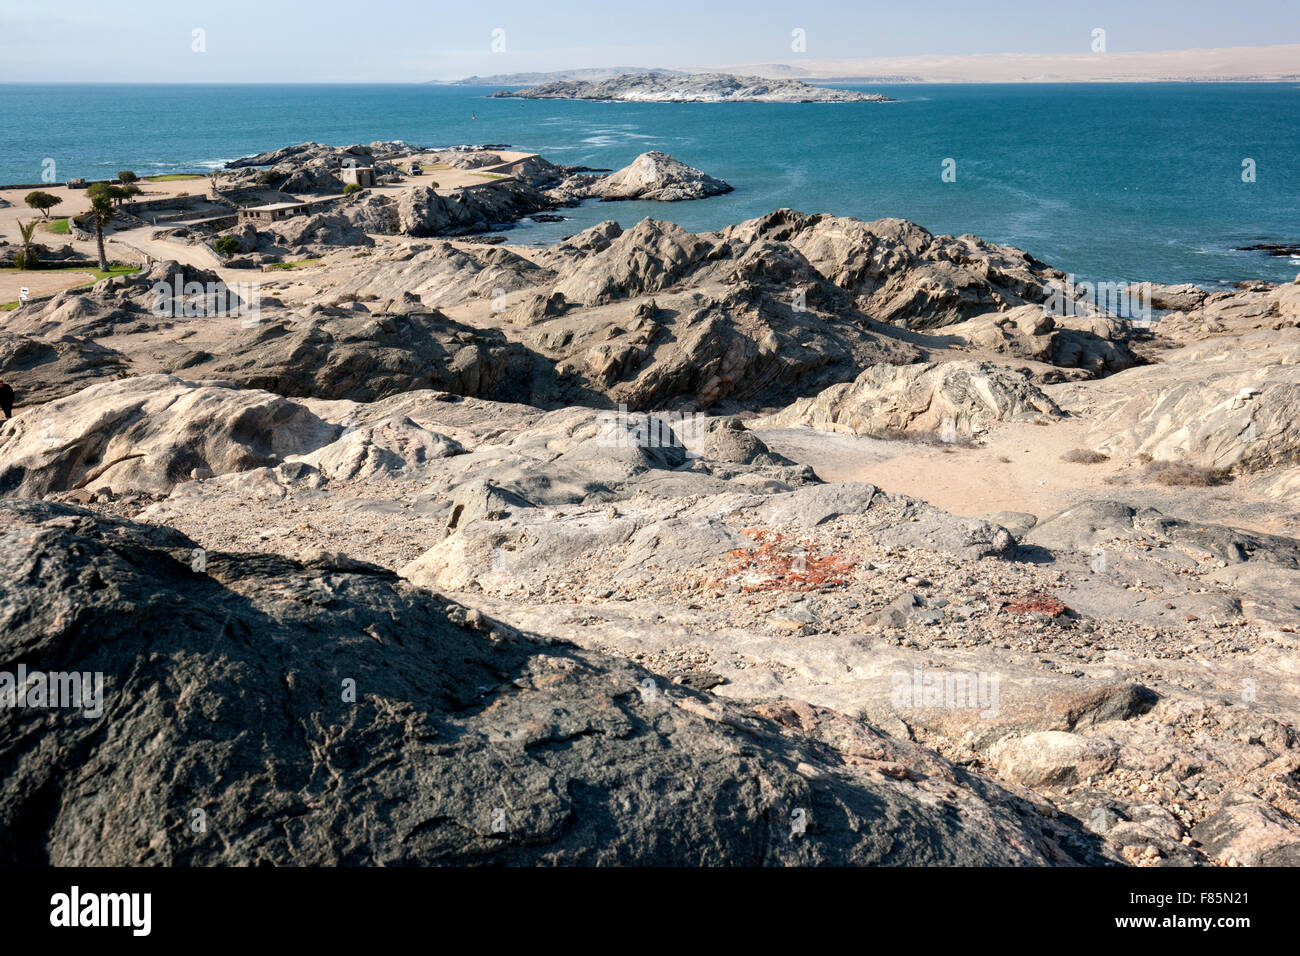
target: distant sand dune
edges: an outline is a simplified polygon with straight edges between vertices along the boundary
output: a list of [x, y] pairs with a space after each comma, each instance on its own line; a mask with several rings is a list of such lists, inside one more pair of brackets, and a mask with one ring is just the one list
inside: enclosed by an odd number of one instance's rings
[[[797, 77], [821, 81], [910, 82], [972, 82], [981, 83], [1016, 82], [1264, 81], [1300, 81], [1300, 44], [1286, 45], [1162, 51], [1061, 54], [1000, 54], [957, 56], [919, 56], [865, 59], [821, 59], [797, 57], [785, 62], [725, 65], [727, 71], [772, 77]], [[698, 69], [722, 69], [722, 65], [707, 65]]]

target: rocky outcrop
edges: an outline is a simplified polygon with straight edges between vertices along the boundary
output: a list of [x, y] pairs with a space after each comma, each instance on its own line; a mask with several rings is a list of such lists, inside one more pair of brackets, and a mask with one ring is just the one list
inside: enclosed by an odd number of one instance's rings
[[1292, 338], [1258, 331], [1226, 348], [1220, 340], [1211, 340], [1166, 353], [1159, 364], [1130, 370], [1104, 381], [1089, 401], [1094, 403], [1090, 444], [1103, 453], [1124, 457], [1147, 456], [1158, 461], [1186, 463], [1204, 468], [1254, 472], [1300, 464], [1300, 344]]
[[[1063, 563], [1073, 560], [1091, 571], [1076, 587], [1070, 603], [1080, 612], [1102, 618], [1146, 619], [1161, 624], [1209, 619], [1247, 619], [1291, 627], [1300, 611], [1300, 543], [1295, 538], [1175, 517], [1151, 507], [1110, 499], [1084, 501], [1040, 522], [1022, 537], [1025, 544], [1050, 551]], [[1200, 568], [1198, 578], [1188, 579], [1188, 567]]]
[[887, 434], [891, 432], [948, 433], [950, 441], [981, 433], [993, 422], [1019, 420], [1049, 420], [1062, 414], [1053, 401], [1022, 375], [984, 363], [963, 361], [905, 366], [876, 365], [866, 369], [854, 382], [832, 386], [813, 398], [800, 399], [786, 410], [748, 422], [751, 428], [786, 428], [800, 425], [859, 434]]
[[5, 332], [0, 334], [0, 376], [14, 388], [22, 406], [39, 405], [78, 390], [97, 381], [122, 376], [129, 366], [127, 358], [116, 350], [71, 336], [48, 339]]
[[1052, 283], [1065, 281], [1066, 276], [1020, 250], [990, 243], [973, 236], [936, 236], [911, 221], [884, 218], [869, 222], [823, 214], [809, 215], [784, 208], [716, 233], [719, 243], [733, 249], [750, 247], [766, 241], [787, 243], [823, 278], [854, 298], [860, 311], [880, 321], [916, 329], [940, 328], [984, 312], [1005, 310], [1028, 303], [1042, 303], [1048, 296]]
[[603, 251], [580, 262], [554, 286], [569, 301], [589, 306], [639, 295], [652, 294], [676, 283], [702, 261], [711, 247], [708, 242], [670, 222], [645, 219], [613, 240]]
[[[205, 553], [176, 531], [104, 519], [79, 509], [27, 502], [0, 506], [0, 579], [6, 580], [4, 656], [38, 672], [100, 675], [75, 708], [8, 707], [0, 711], [0, 832], [11, 834], [0, 853], [8, 865], [778, 864], [1061, 864], [1105, 861], [1099, 841], [992, 782], [907, 742], [893, 741], [863, 723], [820, 709], [791, 722], [780, 709], [749, 710], [663, 680], [626, 660], [539, 640], [369, 566], [322, 554], [304, 563], [280, 557]], [[830, 740], [856, 761], [829, 755]]]
[[1157, 306], [1162, 302], [1172, 310], [1159, 316], [1152, 329], [1159, 341], [1185, 345], [1212, 338], [1247, 334], [1260, 330], [1287, 331], [1300, 328], [1300, 283], [1291, 283], [1275, 286], [1263, 283], [1238, 291], [1205, 292], [1201, 290], [1190, 290], [1161, 299], [1161, 287], [1157, 287], [1152, 297]]
[[50, 339], [67, 336], [94, 338], [168, 328], [187, 319], [237, 314], [246, 305], [235, 289], [230, 289], [216, 272], [168, 260], [154, 263], [148, 270], [137, 273], [111, 276], [99, 281], [90, 290], [74, 289], [62, 291], [36, 309], [19, 309], [6, 327], [8, 331], [27, 333]]
[[[317, 307], [309, 314], [268, 317], [235, 334], [220, 355], [186, 365], [184, 372], [189, 377], [221, 379], [287, 396], [371, 401], [401, 392], [430, 388], [462, 395], [528, 400], [534, 387], [534, 365], [524, 347], [507, 342], [501, 334], [466, 328], [419, 304], [410, 314], [384, 314]], [[542, 368], [537, 388], [545, 393], [547, 376]]]
[[279, 243], [293, 247], [338, 246], [349, 246], [366, 247], [373, 246], [374, 242], [354, 220], [337, 212], [327, 212], [306, 216], [293, 217], [265, 227], [266, 232], [270, 233]]
[[725, 74], [680, 74], [648, 72], [623, 75], [595, 82], [573, 81], [555, 81], [516, 91], [499, 91], [492, 96], [537, 99], [582, 99], [639, 102], [732, 102], [829, 103], [886, 102], [890, 99], [882, 95], [819, 87], [800, 81]]
[[227, 187], [258, 184], [290, 194], [341, 193], [344, 186], [340, 171], [343, 165], [350, 165], [375, 168], [377, 175], [388, 175], [400, 172], [394, 160], [412, 149], [401, 143], [373, 143], [368, 146], [356, 145], [340, 148], [310, 142], [291, 146], [228, 162], [221, 183]]
[[366, 233], [420, 237], [460, 235], [483, 231], [512, 222], [526, 215], [551, 208], [554, 201], [534, 188], [511, 179], [460, 190], [444, 196], [430, 186], [415, 186], [394, 196], [383, 194], [369, 194], [354, 196], [337, 207], [338, 214]]
[[305, 407], [270, 393], [236, 388], [228, 383], [194, 383], [161, 374], [100, 383], [16, 418], [0, 436], [0, 495], [33, 497], [89, 485], [119, 489], [168, 491], [198, 468], [217, 473], [236, 472], [279, 463], [287, 455], [306, 452], [334, 439], [341, 429], [318, 418]]
[[459, 442], [445, 435], [423, 427], [404, 415], [397, 415], [376, 423], [346, 426], [337, 439], [309, 454], [292, 456], [287, 460], [308, 465], [327, 479], [346, 481], [364, 481], [380, 476], [402, 476], [409, 472], [417, 473], [428, 463], [466, 452]]
[[640, 155], [628, 166], [598, 180], [590, 187], [589, 194], [605, 201], [628, 200], [677, 201], [699, 199], [733, 191], [730, 185], [683, 163], [662, 152], [652, 151]]
[[[955, 336], [965, 345], [1018, 358], [1030, 359], [1050, 365], [1057, 369], [1077, 369], [1097, 377], [1133, 367], [1140, 361], [1126, 341], [1128, 331], [1120, 321], [1104, 316], [1049, 316], [1039, 305], [1025, 305], [1002, 312], [985, 313], [941, 329], [945, 336]], [[1046, 380], [1059, 380], [1064, 373], [1048, 373], [1042, 377]]]

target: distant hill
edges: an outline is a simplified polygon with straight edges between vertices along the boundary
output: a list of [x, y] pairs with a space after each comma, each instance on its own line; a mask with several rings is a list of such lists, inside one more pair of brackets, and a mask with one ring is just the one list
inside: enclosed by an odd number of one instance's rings
[[453, 81], [431, 81], [443, 85], [510, 86], [527, 86], [562, 81], [597, 82], [622, 75], [636, 75], [654, 72], [670, 75], [684, 75], [681, 71], [640, 67], [617, 67], [613, 68], [593, 68], [546, 72], [503, 74], [480, 76], [476, 75]]
[[621, 75], [656, 73], [677, 76], [708, 72], [738, 74], [769, 79], [795, 79], [817, 83], [946, 83], [1227, 81], [1300, 82], [1300, 44], [1183, 50], [1056, 53], [906, 56], [888, 58], [822, 59], [801, 57], [790, 62], [702, 64], [689, 69], [603, 68], [469, 77], [456, 83], [502, 87], [522, 87], [558, 82], [601, 82]]
[[1086, 48], [1075, 53], [948, 55], [916, 56], [867, 59], [826, 59], [802, 58], [792, 63], [716, 64], [700, 68], [769, 77], [790, 77], [793, 69], [803, 80], [821, 83], [902, 83], [1135, 82], [1294, 81], [1300, 78], [1300, 44], [1183, 50], [1090, 52]]

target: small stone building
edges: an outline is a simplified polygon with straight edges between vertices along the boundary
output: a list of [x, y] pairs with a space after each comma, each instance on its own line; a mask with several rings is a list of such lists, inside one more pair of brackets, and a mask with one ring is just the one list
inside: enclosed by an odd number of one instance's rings
[[364, 187], [371, 187], [375, 185], [374, 167], [348, 166], [344, 165], [341, 170], [341, 177], [344, 185], [353, 184]]
[[239, 222], [270, 223], [300, 215], [310, 215], [310, 204], [306, 202], [282, 202], [241, 208], [238, 213]]

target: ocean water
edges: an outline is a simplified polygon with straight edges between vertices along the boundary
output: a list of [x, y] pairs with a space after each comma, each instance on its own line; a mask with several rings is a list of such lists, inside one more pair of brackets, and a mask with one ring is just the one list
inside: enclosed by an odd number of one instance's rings
[[[521, 224], [511, 229], [511, 242], [546, 244], [607, 218], [629, 225], [648, 215], [672, 220], [691, 230], [712, 230], [783, 206], [870, 219], [889, 215], [911, 219], [936, 233], [971, 234], [1017, 246], [1081, 278], [1215, 284], [1251, 279], [1290, 280], [1300, 271], [1300, 260], [1233, 250], [1257, 242], [1300, 242], [1300, 84], [1216, 84], [1168, 84], [871, 86], [899, 100], [888, 104], [641, 104], [489, 99], [489, 89], [422, 85], [308, 86], [0, 85], [0, 183], [40, 182], [43, 161], [53, 159], [58, 176], [105, 177], [125, 167], [143, 174], [211, 170], [234, 158], [309, 139], [338, 145], [399, 138], [420, 146], [497, 143], [538, 151], [556, 162], [617, 169], [645, 150], [660, 149], [733, 184], [732, 194], [690, 203], [586, 203], [555, 224]], [[1246, 160], [1254, 167], [1254, 182], [1242, 180]], [[956, 179], [943, 180], [946, 159]]]

